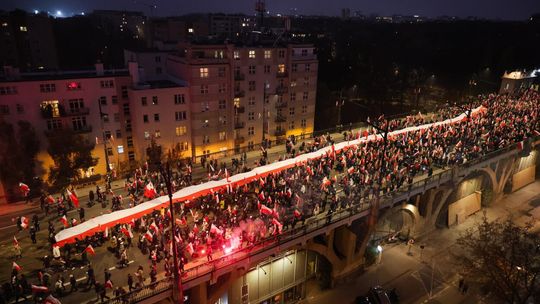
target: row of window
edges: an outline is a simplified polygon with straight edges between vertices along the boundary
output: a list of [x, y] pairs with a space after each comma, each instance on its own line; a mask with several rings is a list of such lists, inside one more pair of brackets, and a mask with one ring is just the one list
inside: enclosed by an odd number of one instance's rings
[[14, 95], [18, 93], [17, 88], [16, 86], [0, 86], [0, 95]]
[[[45, 93], [56, 92], [56, 84], [54, 83], [43, 83], [45, 84], [40, 84], [40, 92]], [[66, 83], [66, 90], [71, 91], [81, 90], [82, 86], [80, 82], [75, 82], [74, 81]], [[101, 80], [100, 83], [100, 87], [103, 88], [114, 88], [114, 80]], [[11, 88], [15, 88], [15, 93], [10, 93], [12, 94], [16, 94], [16, 89], [17, 88], [13, 87]], [[4, 95], [2, 94], [1, 93], [1, 86], [0, 88], [0, 95]]]
[[[0, 105], [0, 115], [6, 115], [10, 114], [10, 110], [9, 105]], [[24, 109], [23, 105], [20, 104], [16, 104], [16, 111], [18, 114], [22, 114], [24, 113]]]
[[[272, 50], [264, 50], [263, 55], [264, 59], [271, 59], [272, 57]], [[306, 56], [313, 54], [314, 54], [314, 50], [311, 51], [311, 54], [310, 53], [308, 49], [303, 49], [299, 52], [301, 56]], [[255, 59], [256, 57], [256, 50], [248, 50], [248, 58], [251, 59]], [[240, 53], [238, 50], [233, 52], [233, 57], [237, 60], [241, 58]], [[278, 50], [278, 58], [285, 58], [285, 50]], [[291, 54], [292, 56], [296, 56], [296, 50], [292, 49]]]

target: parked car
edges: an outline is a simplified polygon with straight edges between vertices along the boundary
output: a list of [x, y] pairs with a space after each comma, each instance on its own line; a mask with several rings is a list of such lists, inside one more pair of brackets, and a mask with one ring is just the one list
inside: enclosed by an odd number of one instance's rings
[[388, 294], [381, 286], [376, 286], [369, 289], [368, 296], [369, 300], [374, 304], [392, 304], [392, 303]]

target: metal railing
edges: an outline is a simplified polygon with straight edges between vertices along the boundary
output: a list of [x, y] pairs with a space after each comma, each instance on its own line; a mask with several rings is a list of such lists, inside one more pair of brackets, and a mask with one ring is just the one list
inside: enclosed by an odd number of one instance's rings
[[[188, 269], [183, 274], [181, 281], [185, 284], [195, 279], [214, 272], [226, 270], [234, 265], [266, 251], [272, 254], [276, 249], [281, 250], [285, 249], [284, 244], [298, 243], [298, 239], [302, 237], [312, 237], [321, 233], [327, 228], [334, 225], [339, 226], [347, 222], [351, 222], [365, 216], [369, 215], [369, 211], [375, 197], [364, 199], [360, 199], [358, 203], [350, 207], [339, 209], [333, 213], [325, 215], [316, 215], [306, 219], [303, 225], [285, 231], [281, 234], [265, 238], [256, 243], [239, 249], [231, 253]], [[475, 159], [442, 171], [430, 176], [409, 184], [405, 184], [393, 191], [381, 194], [379, 209], [387, 208], [413, 195], [436, 187], [457, 177], [461, 170], [469, 171], [487, 161], [491, 162], [495, 158], [505, 158], [517, 154], [517, 142], [501, 149], [487, 153]], [[158, 294], [172, 288], [172, 280], [167, 277], [155, 283], [157, 287], [146, 286], [140, 289], [135, 290], [121, 297], [112, 299], [107, 303], [133, 303]], [[533, 140], [540, 139], [539, 136]], [[128, 299], [128, 301], [121, 300]]]

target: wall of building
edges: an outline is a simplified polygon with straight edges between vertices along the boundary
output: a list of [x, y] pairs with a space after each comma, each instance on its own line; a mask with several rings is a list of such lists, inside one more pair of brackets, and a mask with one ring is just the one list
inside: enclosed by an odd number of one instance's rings
[[538, 152], [532, 150], [528, 157], [523, 157], [518, 161], [518, 165], [515, 171], [516, 172], [512, 177], [512, 192], [516, 191], [525, 186], [535, 181], [536, 175], [536, 163]]

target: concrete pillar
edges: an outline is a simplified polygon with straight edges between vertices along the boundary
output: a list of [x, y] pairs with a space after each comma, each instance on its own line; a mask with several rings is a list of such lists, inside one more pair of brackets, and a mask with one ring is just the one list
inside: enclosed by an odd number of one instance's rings
[[204, 282], [200, 284], [191, 288], [190, 291], [190, 303], [197, 304], [207, 304], [207, 282]]

